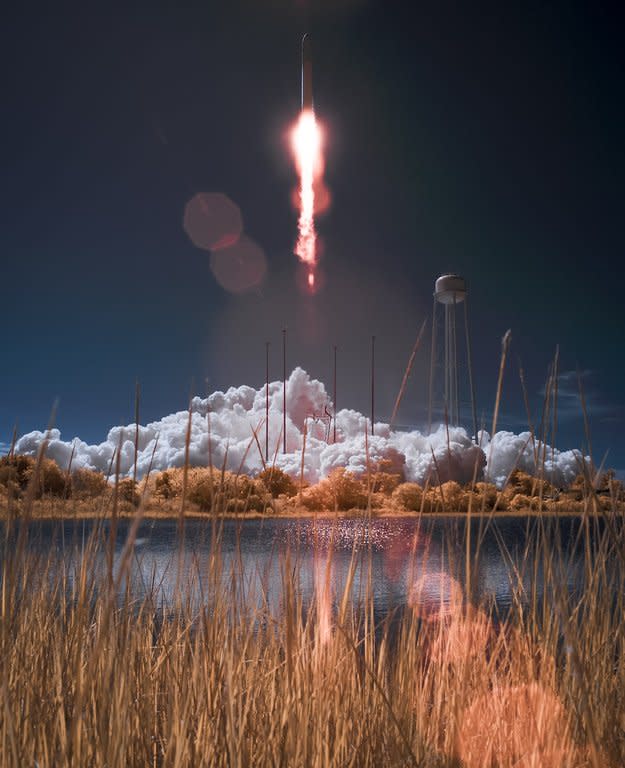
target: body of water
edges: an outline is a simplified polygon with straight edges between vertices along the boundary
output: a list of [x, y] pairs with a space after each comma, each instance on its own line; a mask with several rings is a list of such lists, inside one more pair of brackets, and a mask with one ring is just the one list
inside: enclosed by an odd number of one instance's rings
[[[216, 532], [210, 521], [191, 519], [185, 522], [184, 536], [180, 538], [176, 520], [145, 520], [141, 523], [130, 560], [128, 576], [120, 587], [139, 600], [150, 593], [164, 606], [171, 604], [177, 584], [183, 584], [192, 601], [206, 601], [212, 585], [210, 575], [218, 552], [220, 578], [224, 585], [235, 584], [239, 601], [250, 606], [263, 606], [272, 612], [281, 610], [287, 581], [301, 594], [304, 607], [321, 592], [329, 602], [337, 604], [349, 582], [351, 603], [358, 604], [367, 594], [371, 595], [378, 618], [409, 606], [425, 615], [462, 599], [489, 606], [491, 612], [503, 614], [515, 600], [540, 602], [545, 599], [543, 573], [546, 552], [553, 553], [558, 572], [557, 586], [572, 596], [583, 589], [585, 558], [593, 556], [588, 544], [599, 536], [600, 524], [586, 537], [580, 520], [572, 518], [541, 520], [529, 517], [499, 518], [488, 523], [472, 520], [470, 542], [470, 569], [467, 565], [466, 520], [462, 517], [372, 519], [276, 519], [219, 521], [218, 547], [211, 546]], [[110, 521], [40, 521], [29, 524], [27, 548], [54, 572], [62, 565], [70, 588], [83, 554], [88, 551], [89, 565], [105, 576], [110, 565]], [[117, 569], [131, 521], [120, 520], [115, 535], [113, 569]], [[95, 531], [103, 545], [92, 552], [86, 544]], [[472, 587], [467, 589], [467, 573]]]

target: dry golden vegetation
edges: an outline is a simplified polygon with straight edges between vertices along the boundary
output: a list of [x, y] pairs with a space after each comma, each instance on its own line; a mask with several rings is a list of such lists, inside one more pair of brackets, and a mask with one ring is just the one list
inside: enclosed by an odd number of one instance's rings
[[37, 459], [28, 456], [0, 457], [0, 496], [5, 514], [9, 506], [18, 517], [28, 497], [33, 516], [54, 517], [68, 516], [99, 517], [109, 515], [116, 495], [118, 514], [129, 516], [142, 500], [145, 516], [178, 517], [184, 501], [185, 514], [195, 516], [213, 513], [229, 516], [298, 515], [322, 512], [388, 514], [453, 514], [534, 513], [578, 514], [616, 509], [622, 511], [625, 498], [622, 484], [608, 471], [594, 482], [581, 474], [568, 490], [555, 489], [547, 480], [533, 477], [519, 470], [512, 472], [504, 489], [499, 491], [493, 484], [481, 482], [461, 486], [455, 481], [423, 487], [415, 483], [402, 481], [401, 476], [379, 466], [368, 475], [358, 477], [341, 468], [335, 469], [328, 477], [313, 485], [296, 482], [277, 467], [268, 467], [255, 478], [212, 468], [181, 468], [152, 473], [149, 478], [136, 483], [130, 478], [120, 478], [116, 484], [95, 471], [79, 469], [71, 473], [64, 472], [51, 460], [41, 458], [36, 483], [31, 483]]
[[[278, 616], [263, 603], [246, 604], [242, 573], [231, 567], [224, 573], [220, 543], [222, 521], [215, 515], [208, 557], [178, 576], [171, 603], [163, 609], [156, 588], [136, 596], [124, 578], [133, 565], [134, 542], [143, 512], [142, 488], [130, 488], [134, 522], [113, 569], [113, 537], [97, 528], [74, 566], [36, 555], [28, 545], [28, 522], [40, 492], [51, 493], [44, 474], [54, 468], [16, 460], [8, 481], [20, 487], [20, 473], [30, 473], [17, 507], [22, 517], [4, 523], [0, 620], [0, 765], [19, 766], [314, 766], [464, 768], [614, 768], [625, 765], [625, 638], [621, 624], [625, 605], [625, 535], [614, 508], [600, 519], [585, 515], [582, 527], [585, 589], [573, 599], [568, 593], [564, 573], [567, 558], [544, 523], [527, 546], [543, 574], [548, 603], [542, 608], [534, 590], [519, 590], [509, 618], [495, 622], [488, 607], [474, 603], [455, 581], [449, 602], [424, 601], [423, 576], [411, 575], [408, 610], [394, 629], [388, 621], [375, 627], [371, 590], [358, 613], [348, 597], [358, 560], [353, 557], [344, 594], [332, 595], [326, 575], [332, 567], [332, 552], [323, 554], [312, 603], [304, 603], [293, 574], [298, 564], [288, 551], [281, 556], [282, 598]], [[212, 514], [266, 493], [295, 498], [299, 491], [280, 476], [257, 481], [199, 469], [155, 475], [153, 494], [175, 504], [186, 494]], [[334, 505], [370, 502], [372, 493], [389, 493], [396, 502], [416, 509], [433, 492], [432, 504], [462, 505], [468, 492], [451, 483], [430, 490], [391, 481], [384, 491], [367, 489], [344, 472], [320, 484]], [[103, 495], [95, 477], [80, 475], [80, 483], [62, 493]], [[109, 490], [114, 520], [122, 498], [119, 485]], [[500, 495], [487, 485], [470, 492], [495, 502]], [[518, 475], [518, 487], [528, 492], [527, 478]], [[200, 578], [204, 584], [200, 600], [193, 600]], [[95, 563], [109, 563], [103, 572]]]
[[[379, 466], [360, 479], [341, 469], [309, 488], [271, 467], [254, 479], [214, 469], [185, 467], [152, 474], [138, 483], [82, 470], [69, 474], [42, 456], [14, 456], [0, 460], [0, 508], [2, 512], [0, 622], [0, 765], [15, 768], [150, 766], [168, 768], [269, 766], [367, 768], [621, 768], [625, 763], [625, 535], [622, 486], [608, 473], [603, 476], [587, 467], [568, 491], [552, 488], [547, 481], [513, 471], [502, 491], [483, 481], [463, 487], [453, 482], [420, 487]], [[371, 576], [364, 579], [365, 595], [358, 609], [350, 598], [362, 552], [354, 552], [342, 594], [331, 591], [332, 551], [317, 552], [313, 595], [309, 602], [299, 590], [297, 555], [287, 550], [280, 553], [281, 595], [278, 612], [265, 599], [245, 601], [248, 587], [241, 567], [243, 552], [225, 567], [220, 543], [226, 517], [327, 513], [480, 515], [480, 532], [494, 514], [537, 513], [521, 566], [513, 567], [502, 543], [501, 557], [517, 585], [509, 615], [499, 616], [473, 598], [481, 537], [466, 540], [465, 579], [408, 568], [406, 611], [376, 626]], [[178, 516], [182, 538], [186, 515], [206, 516], [212, 531], [209, 548], [188, 567], [175, 567], [168, 603], [150, 582], [135, 594], [129, 574], [136, 562], [135, 541], [143, 516]], [[29, 546], [30, 520], [43, 517], [102, 517], [72, 563], [53, 554], [44, 557]], [[568, 555], [560, 545], [558, 512], [579, 514], [583, 588], [571, 594], [567, 580]], [[531, 431], [544, 442], [557, 400], [557, 353], [540, 429]], [[495, 433], [509, 336], [505, 334], [491, 435]], [[132, 517], [127, 539], [116, 544], [116, 521], [122, 515]]]

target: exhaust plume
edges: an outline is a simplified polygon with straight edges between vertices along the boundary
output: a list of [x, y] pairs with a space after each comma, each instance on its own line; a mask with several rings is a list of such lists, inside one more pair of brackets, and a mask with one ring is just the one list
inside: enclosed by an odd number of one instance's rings
[[298, 237], [294, 252], [307, 270], [307, 288], [312, 292], [316, 290], [317, 242], [317, 236], [314, 219], [316, 210], [315, 185], [321, 178], [323, 170], [322, 145], [322, 134], [312, 109], [303, 109], [292, 132], [292, 146], [295, 163], [299, 178], [298, 206], [299, 210], [298, 225]]

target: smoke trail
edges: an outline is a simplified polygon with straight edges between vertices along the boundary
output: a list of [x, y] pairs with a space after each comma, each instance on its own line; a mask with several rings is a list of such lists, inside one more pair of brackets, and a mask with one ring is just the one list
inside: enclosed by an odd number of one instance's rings
[[292, 143], [296, 167], [299, 177], [299, 203], [298, 236], [295, 253], [308, 270], [307, 281], [310, 291], [315, 289], [315, 274], [317, 262], [317, 237], [314, 218], [315, 212], [315, 182], [321, 175], [323, 166], [321, 132], [312, 110], [302, 110], [293, 131]]

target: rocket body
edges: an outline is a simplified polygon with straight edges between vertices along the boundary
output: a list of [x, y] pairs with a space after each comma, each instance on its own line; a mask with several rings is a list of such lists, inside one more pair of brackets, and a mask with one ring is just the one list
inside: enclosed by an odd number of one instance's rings
[[301, 68], [301, 106], [302, 110], [313, 110], [312, 81], [312, 48], [310, 36], [306, 34], [302, 37], [301, 52], [302, 61]]

